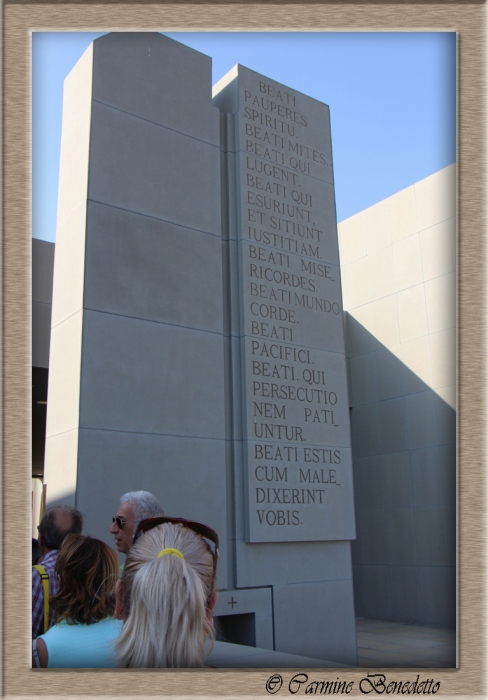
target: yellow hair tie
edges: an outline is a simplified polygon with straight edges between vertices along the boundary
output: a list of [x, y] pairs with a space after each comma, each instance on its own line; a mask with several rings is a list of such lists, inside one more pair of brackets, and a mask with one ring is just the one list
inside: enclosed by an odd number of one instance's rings
[[158, 558], [166, 554], [173, 554], [180, 558], [182, 560], [184, 560], [184, 557], [180, 551], [176, 549], [172, 548], [167, 548], [162, 550], [161, 550], [157, 558]]

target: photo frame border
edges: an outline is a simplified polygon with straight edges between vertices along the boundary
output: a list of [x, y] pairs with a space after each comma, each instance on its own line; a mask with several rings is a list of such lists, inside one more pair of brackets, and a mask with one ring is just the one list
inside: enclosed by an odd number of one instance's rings
[[[206, 31], [457, 31], [457, 61], [458, 295], [458, 406], [457, 509], [458, 669], [386, 669], [387, 682], [433, 678], [441, 683], [439, 695], [473, 697], [486, 695], [486, 478], [485, 474], [486, 388], [485, 366], [486, 272], [486, 55], [487, 15], [485, 1], [451, 2], [328, 2], [210, 3], [203, 1], [191, 3], [74, 3], [18, 1], [3, 4], [3, 165], [4, 220], [2, 258], [3, 286], [2, 319], [3, 323], [2, 428], [3, 462], [2, 509], [4, 527], [2, 549], [4, 564], [2, 582], [3, 694], [9, 697], [152, 697], [268, 697], [266, 682], [274, 672], [266, 669], [36, 670], [30, 669], [30, 585], [27, 548], [30, 517], [23, 521], [31, 477], [31, 164], [31, 55], [30, 32], [35, 31]], [[339, 678], [355, 681], [351, 696], [361, 696], [358, 685], [368, 669], [349, 669]], [[308, 670], [309, 680], [337, 680], [338, 670]], [[279, 695], [289, 695], [287, 684], [296, 671], [282, 669], [284, 684]]]

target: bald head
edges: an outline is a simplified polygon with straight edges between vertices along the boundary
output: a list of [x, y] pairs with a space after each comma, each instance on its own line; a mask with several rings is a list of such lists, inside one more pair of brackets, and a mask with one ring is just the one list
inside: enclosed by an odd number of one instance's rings
[[44, 551], [56, 550], [60, 549], [65, 537], [69, 534], [81, 534], [83, 523], [83, 516], [78, 510], [70, 506], [64, 505], [59, 505], [47, 509], [44, 514], [39, 527], [39, 541]]

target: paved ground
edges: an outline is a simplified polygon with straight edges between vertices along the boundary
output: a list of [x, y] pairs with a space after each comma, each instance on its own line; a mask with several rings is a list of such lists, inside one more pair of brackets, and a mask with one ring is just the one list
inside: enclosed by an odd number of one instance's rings
[[[356, 618], [356, 623], [358, 654], [358, 664], [360, 668], [456, 668], [456, 642], [454, 630], [360, 618]], [[217, 641], [207, 660], [209, 666], [217, 668], [335, 668], [343, 666], [335, 662], [307, 658], [269, 650]]]
[[289, 668], [293, 669], [300, 668], [350, 668], [343, 664], [279, 652], [218, 641], [216, 641], [212, 651], [205, 661], [207, 665], [214, 668]]
[[394, 667], [423, 668], [456, 668], [456, 642], [454, 630], [406, 624], [361, 618], [357, 618], [356, 622], [359, 666], [365, 668], [390, 668]]

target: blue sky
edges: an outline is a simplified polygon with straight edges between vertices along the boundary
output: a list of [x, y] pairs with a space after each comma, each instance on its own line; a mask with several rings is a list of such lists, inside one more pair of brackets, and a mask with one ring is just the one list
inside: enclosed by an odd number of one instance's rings
[[[338, 222], [343, 220], [454, 162], [456, 151], [455, 127], [456, 123], [456, 41], [454, 33], [403, 32], [311, 33], [219, 33], [167, 33], [173, 38], [213, 58], [213, 83], [238, 63], [330, 105]], [[32, 141], [33, 237], [51, 241], [55, 239], [63, 81], [91, 41], [101, 34], [91, 33], [37, 33], [32, 38]]]

